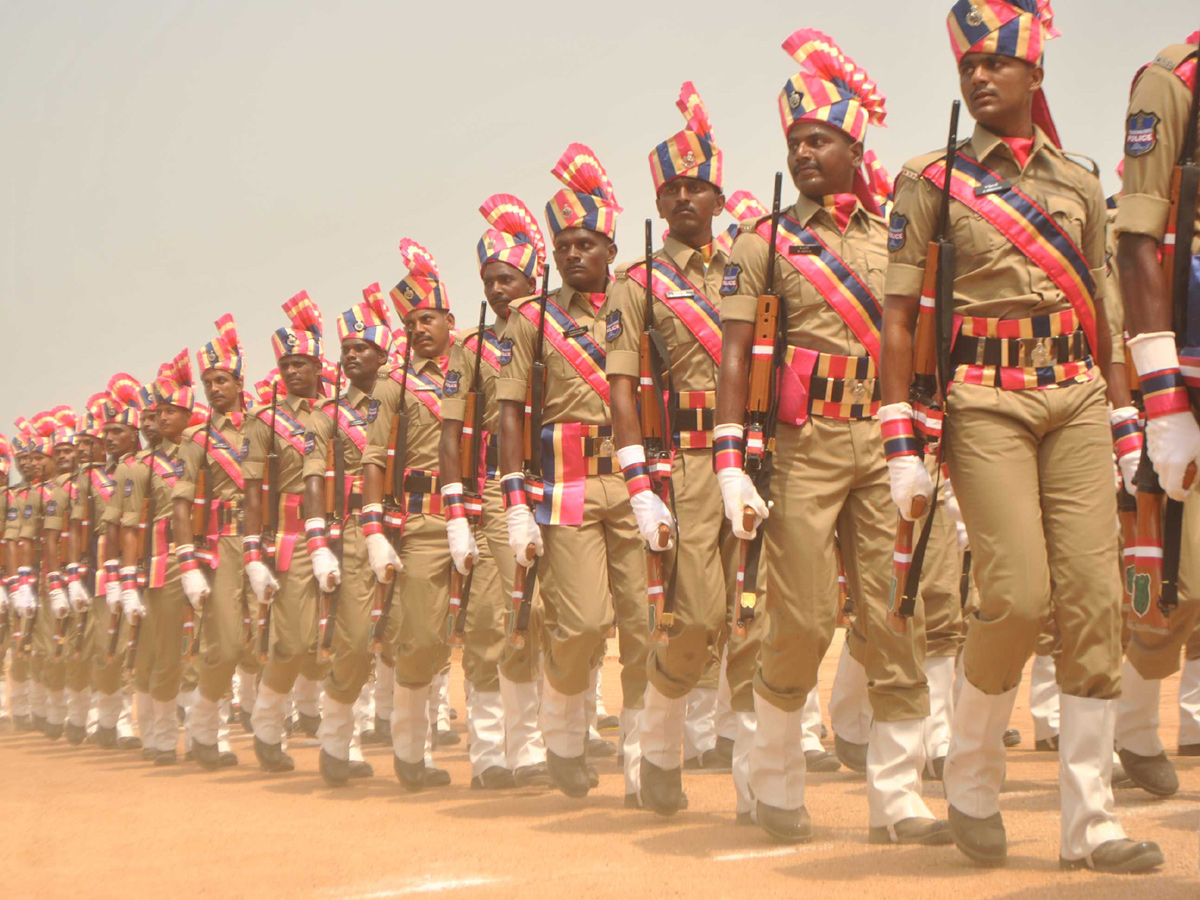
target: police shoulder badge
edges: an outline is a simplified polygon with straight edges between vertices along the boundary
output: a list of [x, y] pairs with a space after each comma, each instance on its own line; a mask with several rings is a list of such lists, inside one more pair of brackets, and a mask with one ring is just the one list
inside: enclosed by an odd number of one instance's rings
[[906, 231], [908, 222], [906, 217], [898, 213], [894, 213], [890, 216], [887, 247], [890, 252], [894, 252], [903, 248], [906, 242]]
[[606, 318], [606, 322], [605, 333], [606, 341], [611, 342], [617, 339], [623, 331], [622, 317], [620, 309], [609, 312]]
[[310, 433], [305, 435], [305, 451], [306, 455], [312, 455], [315, 451], [315, 436]]
[[250, 441], [248, 437], [244, 438], [239, 459], [239, 460], [244, 459], [248, 455], [250, 447]]
[[47, 516], [53, 516], [57, 514], [58, 510], [58, 504], [56, 500], [49, 500], [44, 511]]
[[1155, 149], [1157, 142], [1157, 127], [1160, 121], [1159, 117], [1153, 112], [1139, 111], [1130, 115], [1127, 121], [1125, 151], [1128, 156], [1139, 157], [1150, 153]]
[[741, 267], [737, 265], [730, 264], [725, 267], [723, 274], [720, 290], [720, 296], [731, 296], [738, 292]]
[[447, 372], [443, 386], [443, 395], [448, 396], [453, 396], [458, 393], [460, 384], [461, 376], [458, 371], [452, 370]]
[[369, 401], [367, 413], [367, 422], [372, 423], [376, 420], [379, 408], [379, 400], [373, 398]]
[[10, 507], [7, 512], [7, 521], [16, 521], [18, 517], [18, 509], [15, 507]]
[[125, 483], [124, 490], [124, 496], [128, 497], [132, 495], [134, 486], [132, 479], [127, 479]]
[[513, 344], [511, 339], [504, 339], [499, 342], [499, 361], [502, 366], [511, 363], [513, 356]]

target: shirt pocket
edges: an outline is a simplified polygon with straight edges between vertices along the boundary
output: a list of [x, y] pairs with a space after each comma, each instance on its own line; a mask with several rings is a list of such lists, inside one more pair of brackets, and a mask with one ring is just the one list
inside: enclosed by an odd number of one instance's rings
[[969, 209], [951, 207], [952, 237], [956, 250], [956, 274], [961, 275], [976, 271], [989, 265], [996, 254], [1003, 250], [1008, 242], [1000, 230], [988, 222], [979, 214]]
[[1049, 197], [1044, 207], [1049, 212], [1055, 223], [1066, 233], [1077, 248], [1082, 247], [1084, 225], [1086, 217], [1086, 209], [1079, 199], [1070, 195], [1060, 195], [1056, 194]]

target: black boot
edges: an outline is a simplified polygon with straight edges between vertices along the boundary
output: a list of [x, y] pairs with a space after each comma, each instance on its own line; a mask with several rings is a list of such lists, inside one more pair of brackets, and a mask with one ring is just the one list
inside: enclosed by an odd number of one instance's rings
[[668, 817], [674, 814], [680, 809], [683, 797], [681, 768], [667, 769], [659, 768], [643, 756], [640, 762], [640, 799], [642, 807], [648, 809], [661, 816]]
[[293, 758], [282, 750], [281, 744], [267, 744], [255, 736], [254, 741], [254, 750], [260, 766], [264, 771], [273, 772], [287, 772], [294, 771], [295, 765]]
[[551, 751], [547, 751], [547, 771], [552, 781], [557, 788], [569, 797], [579, 799], [587, 796], [590, 788], [585, 754], [572, 758], [559, 757]]

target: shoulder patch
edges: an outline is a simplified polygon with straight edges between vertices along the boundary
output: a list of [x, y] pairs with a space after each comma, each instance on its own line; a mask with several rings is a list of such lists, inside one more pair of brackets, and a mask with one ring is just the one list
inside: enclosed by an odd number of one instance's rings
[[508, 365], [513, 360], [513, 343], [511, 339], [506, 338], [500, 341], [499, 348], [499, 358], [501, 366]]
[[55, 500], [51, 500], [47, 502], [45, 510], [45, 515], [50, 516], [55, 516], [58, 512], [58, 502]]
[[127, 479], [125, 482], [123, 493], [126, 498], [132, 495], [134, 486], [132, 479]]
[[446, 375], [443, 386], [443, 396], [453, 396], [458, 394], [461, 380], [461, 373], [456, 370], [449, 370]]
[[315, 451], [315, 436], [308, 432], [305, 436], [305, 455], [312, 455]]
[[908, 224], [907, 218], [903, 215], [899, 213], [893, 212], [890, 218], [889, 223], [887, 245], [889, 252], [896, 252], [902, 249], [906, 243], [906, 232]]
[[1129, 115], [1127, 122], [1125, 148], [1126, 155], [1137, 158], [1148, 154], [1154, 150], [1157, 144], [1157, 127], [1160, 121], [1157, 114], [1142, 110]]
[[7, 521], [16, 521], [19, 515], [17, 507], [10, 507], [7, 512]]
[[721, 285], [719, 292], [721, 296], [730, 296], [737, 293], [739, 286], [741, 267], [735, 264], [729, 264], [724, 268]]
[[606, 318], [605, 333], [606, 342], [611, 342], [617, 339], [623, 331], [622, 316], [621, 310], [617, 309], [609, 312]]
[[371, 398], [368, 405], [367, 416], [367, 423], [373, 423], [377, 418], [380, 405], [380, 400], [373, 398]]

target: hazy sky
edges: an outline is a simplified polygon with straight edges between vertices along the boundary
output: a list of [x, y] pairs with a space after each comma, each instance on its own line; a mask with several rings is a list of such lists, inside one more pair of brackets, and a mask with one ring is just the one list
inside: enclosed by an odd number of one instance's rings
[[[0, 172], [0, 309], [5, 351], [0, 366], [0, 431], [10, 435], [12, 418], [60, 403], [80, 405], [117, 370], [145, 379], [184, 345], [193, 351], [213, 336], [213, 319], [234, 312], [255, 379], [273, 365], [268, 333], [285, 322], [279, 305], [299, 289], [308, 290], [330, 323], [374, 280], [388, 289], [405, 273], [395, 246], [402, 237], [415, 238], [435, 254], [461, 325], [475, 322], [481, 294], [474, 248], [485, 224], [476, 207], [493, 191], [516, 193], [543, 219], [544, 204], [560, 185], [548, 172], [569, 141], [589, 143], [607, 168], [625, 212], [618, 227], [619, 259], [639, 255], [643, 218], [654, 211], [647, 152], [683, 126], [674, 104], [682, 80], [694, 80], [709, 110], [726, 162], [727, 191], [747, 188], [765, 198], [785, 156], [775, 97], [796, 66], [779, 45], [797, 27], [824, 29], [876, 80], [888, 98], [888, 124], [866, 138], [893, 174], [906, 159], [944, 143], [949, 106], [958, 89], [944, 22], [950, 3], [938, 0], [815, 2], [540, 2], [235, 2], [6, 0], [0, 4]], [[1195, 0], [1150, 0], [1134, 15], [1127, 0], [1058, 0], [1056, 21], [1065, 36], [1049, 45], [1047, 93], [1065, 146], [1098, 160], [1107, 191], [1115, 190], [1126, 97], [1135, 69], [1200, 26]]]

